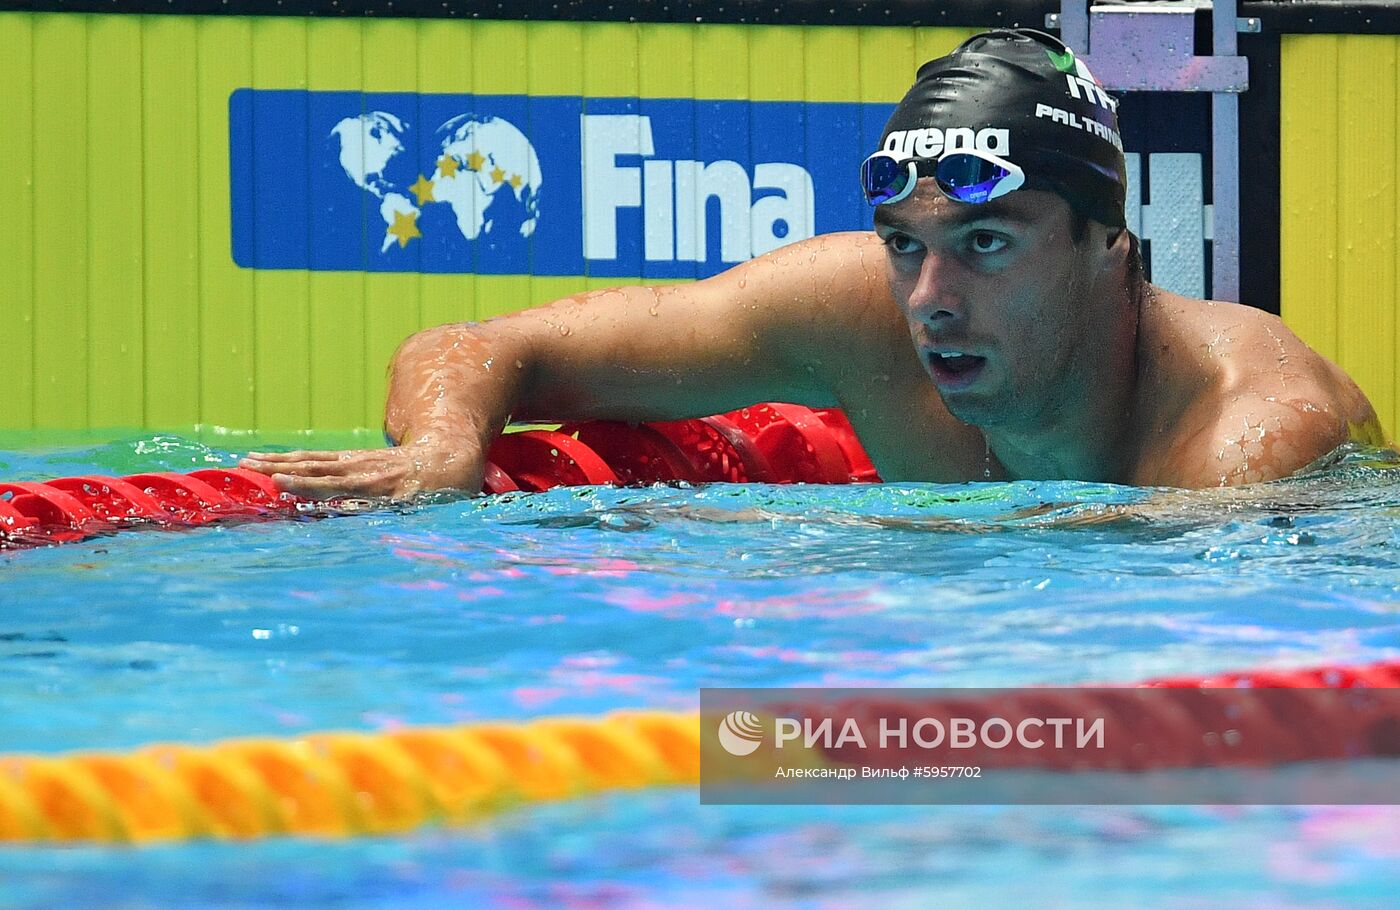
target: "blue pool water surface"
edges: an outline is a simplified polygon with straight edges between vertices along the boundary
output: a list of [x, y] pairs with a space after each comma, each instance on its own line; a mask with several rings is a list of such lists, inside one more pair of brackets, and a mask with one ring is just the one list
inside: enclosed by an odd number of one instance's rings
[[[700, 686], [976, 686], [1128, 681], [1156, 675], [1372, 661], [1400, 656], [1400, 458], [1377, 450], [1345, 450], [1303, 477], [1236, 490], [1187, 493], [1068, 482], [834, 487], [583, 488], [475, 499], [441, 497], [409, 508], [341, 509], [350, 514], [172, 532], [131, 532], [48, 549], [0, 551], [0, 753], [129, 748], [146, 743], [599, 712], [626, 707], [695, 708]], [[660, 790], [520, 809], [470, 828], [335, 842], [293, 839], [148, 847], [11, 847], [0, 850], [0, 908], [109, 907], [957, 907], [1392, 908], [1400, 891], [1400, 808], [701, 806], [690, 789]], [[0, 479], [232, 465], [235, 454], [167, 436], [86, 448], [0, 453]]]

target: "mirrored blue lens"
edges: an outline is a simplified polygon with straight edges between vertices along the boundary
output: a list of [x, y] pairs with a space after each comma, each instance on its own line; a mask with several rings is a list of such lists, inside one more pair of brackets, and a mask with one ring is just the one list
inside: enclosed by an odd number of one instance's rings
[[861, 166], [861, 180], [867, 200], [873, 205], [877, 205], [899, 196], [911, 179], [907, 162], [900, 162], [891, 157], [879, 156], [867, 159]]
[[982, 203], [987, 201], [998, 184], [1011, 174], [1006, 168], [974, 155], [954, 153], [940, 157], [935, 170], [935, 179], [941, 190], [951, 198], [967, 203]]

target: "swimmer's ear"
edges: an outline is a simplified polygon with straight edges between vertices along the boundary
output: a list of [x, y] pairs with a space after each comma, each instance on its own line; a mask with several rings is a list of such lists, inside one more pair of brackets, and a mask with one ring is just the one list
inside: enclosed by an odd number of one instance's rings
[[1114, 271], [1125, 266], [1131, 255], [1131, 234], [1126, 228], [1101, 225], [1095, 226], [1104, 231], [1105, 245], [1099, 258], [1101, 269], [1106, 272]]
[[1110, 227], [1106, 232], [1106, 248], [1115, 253], [1112, 260], [1126, 259], [1132, 247], [1132, 236], [1126, 227]]

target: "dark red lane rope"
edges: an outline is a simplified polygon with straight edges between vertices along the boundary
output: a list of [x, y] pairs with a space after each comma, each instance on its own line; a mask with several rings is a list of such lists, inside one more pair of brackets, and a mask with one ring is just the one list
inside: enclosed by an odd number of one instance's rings
[[[533, 430], [502, 435], [488, 452], [483, 492], [537, 491], [563, 485], [642, 484], [673, 481], [704, 482], [835, 483], [872, 482], [880, 480], [843, 413], [832, 409], [814, 410], [792, 404], [766, 403], [711, 417], [638, 425], [592, 420], [568, 425], [557, 431]], [[73, 541], [128, 528], [182, 527], [229, 519], [272, 518], [296, 514], [297, 498], [278, 492], [269, 476], [242, 469], [207, 469], [188, 473], [154, 472], [121, 477], [81, 476], [44, 481], [0, 483], [0, 547], [15, 548]]]
[[[1135, 771], [1220, 767], [1264, 767], [1304, 762], [1400, 757], [1400, 659], [1361, 665], [1327, 665], [1285, 670], [1265, 669], [1156, 678], [1137, 683], [985, 690], [877, 690], [861, 694], [837, 693], [830, 697], [790, 690], [763, 696], [760, 707], [766, 714], [801, 720], [803, 731], [829, 723], [833, 739], [851, 722], [862, 735], [816, 742], [815, 747], [833, 764], [893, 768], [923, 763], [1007, 769]], [[1028, 720], [1040, 740], [1051, 735], [1046, 718], [1102, 719], [1106, 737], [1094, 748], [1045, 748], [1044, 744], [1028, 746], [1018, 738], [993, 746], [979, 739], [955, 748], [950, 735], [935, 744], [914, 742], [911, 736], [889, 740], [887, 730], [910, 730], [926, 718], [967, 720], [978, 731], [990, 720], [999, 736]]]

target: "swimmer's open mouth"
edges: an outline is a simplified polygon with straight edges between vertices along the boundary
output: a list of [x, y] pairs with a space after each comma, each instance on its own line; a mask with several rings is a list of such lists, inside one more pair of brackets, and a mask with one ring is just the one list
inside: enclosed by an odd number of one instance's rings
[[927, 355], [930, 371], [941, 387], [958, 387], [969, 384], [979, 375], [986, 362], [986, 358], [955, 351], [939, 352], [929, 351]]

